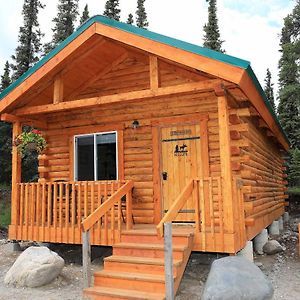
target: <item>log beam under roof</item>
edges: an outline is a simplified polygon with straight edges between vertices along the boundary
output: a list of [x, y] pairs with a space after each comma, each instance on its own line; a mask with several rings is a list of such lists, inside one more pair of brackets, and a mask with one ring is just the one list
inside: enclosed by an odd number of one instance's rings
[[159, 88], [155, 90], [145, 90], [116, 94], [76, 100], [54, 104], [50, 104], [38, 106], [30, 107], [26, 107], [14, 110], [17, 116], [31, 115], [35, 115], [39, 114], [57, 112], [67, 110], [77, 109], [85, 107], [89, 107], [106, 104], [113, 103], [135, 100], [136, 99], [144, 99], [165, 96], [178, 94], [192, 92], [202, 92], [206, 91], [213, 90], [215, 86], [221, 82], [220, 80], [213, 80], [209, 80], [192, 83], [182, 84], [173, 86], [163, 87]]
[[0, 116], [1, 121], [2, 121], [10, 123], [19, 123], [36, 127], [40, 129], [47, 129], [47, 122], [45, 121], [38, 120], [26, 118], [20, 117], [10, 114], [5, 113]]

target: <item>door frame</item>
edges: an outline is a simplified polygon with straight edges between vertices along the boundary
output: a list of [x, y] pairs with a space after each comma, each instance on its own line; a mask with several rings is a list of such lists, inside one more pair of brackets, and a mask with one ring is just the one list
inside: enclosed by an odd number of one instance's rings
[[154, 211], [154, 223], [157, 224], [159, 223], [163, 215], [163, 205], [162, 201], [163, 197], [162, 192], [162, 185], [161, 170], [162, 166], [161, 151], [161, 128], [169, 126], [178, 124], [183, 125], [187, 125], [200, 124], [200, 135], [201, 159], [203, 163], [202, 173], [202, 177], [209, 177], [210, 172], [209, 169], [208, 137], [208, 114], [195, 113], [182, 116], [170, 117], [161, 118], [152, 120], [151, 124], [152, 128], [152, 139], [153, 153], [152, 157], [153, 161], [153, 189]]

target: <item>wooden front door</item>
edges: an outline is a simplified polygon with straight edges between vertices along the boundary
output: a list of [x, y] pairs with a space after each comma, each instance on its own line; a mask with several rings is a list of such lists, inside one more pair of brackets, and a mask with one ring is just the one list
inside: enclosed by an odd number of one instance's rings
[[[200, 124], [174, 125], [161, 128], [161, 156], [162, 200], [163, 212], [166, 213], [188, 182], [192, 179], [200, 176], [202, 170], [201, 161], [201, 157]], [[193, 201], [192, 195], [180, 212], [176, 220], [179, 222], [193, 222], [195, 209]]]

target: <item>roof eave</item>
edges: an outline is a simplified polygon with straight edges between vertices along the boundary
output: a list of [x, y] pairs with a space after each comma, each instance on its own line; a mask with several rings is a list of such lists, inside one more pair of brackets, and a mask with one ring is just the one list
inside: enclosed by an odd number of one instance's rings
[[267, 124], [285, 150], [288, 151], [290, 146], [290, 143], [287, 136], [278, 119], [258, 80], [251, 67], [252, 66], [248, 66], [244, 73], [244, 75], [241, 79], [239, 85], [242, 90], [249, 99], [253, 105]]

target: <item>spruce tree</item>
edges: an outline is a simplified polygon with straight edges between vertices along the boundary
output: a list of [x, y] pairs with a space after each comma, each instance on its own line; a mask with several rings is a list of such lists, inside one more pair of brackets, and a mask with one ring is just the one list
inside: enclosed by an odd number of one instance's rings
[[224, 41], [220, 39], [220, 33], [218, 24], [217, 11], [217, 1], [215, 0], [205, 0], [209, 3], [208, 10], [208, 23], [205, 24], [203, 29], [205, 34], [204, 37], [204, 41], [203, 46], [210, 49], [221, 52], [226, 52], [222, 49], [222, 45]]
[[45, 53], [47, 53], [53, 49], [59, 44], [63, 41], [74, 32], [74, 28], [75, 28], [74, 24], [76, 21], [78, 14], [78, 0], [59, 0], [57, 8], [58, 12], [56, 17], [53, 20], [54, 24], [52, 41], [44, 46]]
[[125, 23], [132, 25], [134, 24], [134, 19], [132, 14], [130, 13], [128, 16], [127, 22]]
[[12, 136], [12, 128], [11, 124], [0, 121], [0, 171], [1, 169], [0, 176], [0, 183], [10, 183], [11, 181], [11, 164]]
[[82, 15], [80, 19], [80, 25], [87, 21], [90, 17], [89, 15], [88, 4], [86, 4], [83, 11]]
[[146, 28], [150, 25], [149, 24], [147, 20], [147, 14], [145, 8], [145, 0], [138, 0], [137, 3], [136, 20], [136, 25], [141, 28], [148, 29]]
[[19, 30], [18, 43], [19, 43], [12, 58], [14, 62], [11, 66], [13, 71], [13, 80], [17, 79], [23, 74], [39, 60], [41, 55], [41, 39], [43, 35], [40, 30], [39, 25], [38, 18], [38, 14], [40, 9], [45, 8], [39, 0], [24, 0], [23, 8], [22, 12], [24, 23]]
[[[9, 183], [11, 179], [11, 144], [12, 128], [11, 124], [3, 122], [0, 121], [0, 171], [1, 169], [0, 176], [0, 182], [3, 183]], [[0, 92], [7, 88], [10, 84], [11, 83], [10, 72], [10, 66], [8, 62], [6, 62], [3, 75], [1, 76], [0, 91]]]
[[[300, 105], [300, 94], [299, 71], [298, 62], [300, 58], [299, 47], [300, 28], [294, 15], [296, 7], [291, 15], [287, 16], [284, 21], [284, 26], [281, 35], [281, 57], [279, 63], [279, 98], [278, 113], [280, 121], [291, 143], [292, 148], [300, 148], [300, 111], [299, 113]], [[296, 6], [299, 10], [300, 6], [300, 2]]]
[[265, 80], [264, 79], [265, 83], [264, 91], [266, 95], [266, 96], [270, 103], [275, 113], [276, 110], [274, 94], [274, 87], [273, 89], [274, 84], [272, 82], [272, 77], [271, 73], [269, 69], [267, 69]]
[[4, 72], [2, 76], [1, 75], [0, 92], [7, 88], [11, 83], [10, 70], [10, 65], [8, 61], [5, 63]]
[[290, 186], [300, 185], [299, 175], [300, 171], [300, 128], [300, 81], [299, 77], [300, 43], [300, 1], [298, 0], [291, 14], [288, 15], [284, 20], [284, 25], [281, 32], [280, 47], [281, 57], [279, 63], [279, 98], [278, 113], [280, 121], [288, 137], [291, 144], [291, 148], [288, 160], [288, 177]]
[[299, 149], [295, 149], [291, 151], [291, 159], [289, 165], [289, 172], [288, 177], [289, 185], [292, 186], [300, 186], [300, 151]]
[[120, 14], [121, 10], [119, 8], [119, 0], [107, 0], [106, 4], [105, 5], [105, 9], [103, 15], [111, 19], [113, 19], [119, 21], [120, 19]]

